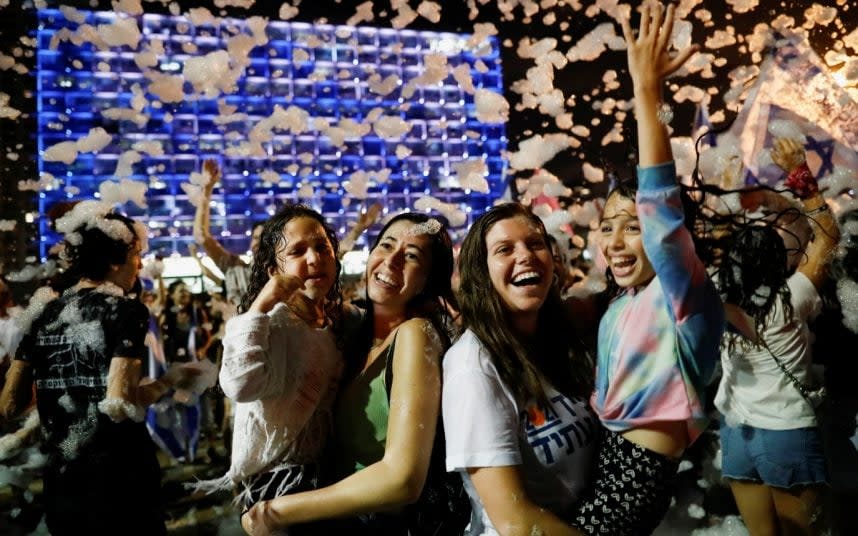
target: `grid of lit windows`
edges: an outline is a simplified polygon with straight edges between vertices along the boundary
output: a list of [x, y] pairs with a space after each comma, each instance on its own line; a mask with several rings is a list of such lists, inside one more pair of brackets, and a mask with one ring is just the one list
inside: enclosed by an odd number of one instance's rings
[[[465, 92], [451, 75], [438, 84], [418, 87], [411, 96], [402, 95], [405, 84], [423, 74], [426, 55], [443, 53], [451, 67], [468, 63], [474, 87], [503, 91], [498, 41], [490, 37], [477, 51], [465, 45], [469, 35], [405, 30], [305, 24], [270, 21], [267, 26], [268, 43], [250, 50], [250, 64], [237, 82], [237, 91], [210, 99], [195, 95], [186, 81], [186, 99], [178, 104], [164, 104], [148, 93], [142, 121], [106, 119], [102, 112], [112, 108], [130, 108], [135, 84], [146, 90], [148, 83], [134, 56], [154, 41], [162, 41], [164, 50], [153, 70], [179, 75], [186, 59], [226, 48], [226, 40], [238, 33], [248, 33], [245, 20], [228, 18], [195, 27], [187, 18], [145, 14], [136, 19], [143, 38], [136, 52], [120, 46], [103, 51], [90, 44], [62, 41], [52, 50], [51, 42], [64, 27], [73, 33], [82, 24], [112, 24], [118, 15], [112, 12], [78, 12], [84, 22], [71, 22], [58, 10], [40, 10], [38, 37], [38, 139], [40, 172], [59, 179], [40, 192], [40, 211], [43, 215], [57, 200], [92, 199], [102, 181], [113, 178], [120, 155], [141, 141], [160, 141], [164, 155], [145, 155], [132, 166], [130, 179], [147, 183], [147, 208], [125, 205], [128, 214], [144, 219], [150, 227], [150, 248], [163, 254], [184, 253], [191, 237], [194, 208], [180, 185], [210, 157], [219, 161], [224, 177], [215, 191], [211, 220], [213, 233], [232, 251], [247, 250], [251, 223], [265, 218], [283, 202], [305, 202], [320, 211], [339, 230], [344, 231], [362, 206], [379, 201], [388, 212], [414, 207], [415, 200], [428, 195], [457, 207], [468, 216], [465, 227], [503, 193], [506, 139], [503, 124], [485, 124], [476, 119], [473, 96]], [[399, 115], [411, 128], [399, 140], [384, 139], [371, 132], [336, 145], [325, 134], [313, 129], [297, 135], [277, 131], [272, 139], [263, 143], [265, 157], [232, 156], [255, 124], [272, 114], [276, 106], [294, 105], [334, 125], [347, 117], [359, 123], [379, 107], [385, 115]], [[79, 139], [99, 125], [113, 136], [110, 145], [95, 153], [80, 153], [72, 165], [44, 160], [44, 151], [59, 142]], [[485, 161], [490, 192], [481, 193], [455, 187], [453, 164], [476, 157]], [[347, 193], [342, 184], [359, 169], [383, 179], [370, 181], [365, 201]], [[370, 91], [370, 76], [383, 79], [395, 74], [400, 84], [386, 96]], [[218, 99], [246, 117], [226, 123], [219, 120]], [[42, 253], [59, 238], [41, 221]]]

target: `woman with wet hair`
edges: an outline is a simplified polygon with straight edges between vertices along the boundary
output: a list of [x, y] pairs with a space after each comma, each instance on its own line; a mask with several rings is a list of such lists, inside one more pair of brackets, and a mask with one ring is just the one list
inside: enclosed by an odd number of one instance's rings
[[347, 379], [340, 392], [335, 411], [335, 433], [332, 451], [336, 482], [320, 489], [293, 494], [257, 503], [241, 520], [248, 534], [264, 534], [296, 524], [336, 518], [350, 518], [330, 530], [351, 534], [405, 535], [416, 528], [410, 525], [406, 506], [418, 500], [426, 481], [439, 412], [441, 389], [440, 359], [448, 343], [443, 320], [445, 312], [442, 300], [453, 300], [450, 284], [453, 267], [451, 242], [445, 226], [439, 221], [424, 214], [404, 213], [394, 217], [383, 227], [371, 249], [366, 270], [368, 307], [357, 336], [348, 338]]
[[147, 355], [144, 343], [149, 314], [142, 302], [125, 296], [134, 284], [141, 266], [140, 255], [146, 241], [145, 227], [93, 200], [79, 203], [57, 223], [57, 229], [65, 234], [64, 254], [68, 262], [67, 277], [75, 283], [63, 295], [43, 304], [38, 302], [28, 312], [35, 317], [19, 347], [0, 400], [0, 410], [5, 419], [11, 418], [28, 405], [35, 382], [37, 406], [45, 434], [44, 445], [48, 459], [44, 472], [44, 499], [47, 526], [52, 534], [130, 534], [149, 535], [165, 533], [160, 490], [160, 467], [143, 421], [144, 408], [175, 386], [184, 387], [194, 372], [178, 370], [156, 381], [140, 382], [142, 362]]
[[[822, 302], [819, 293], [827, 277], [827, 265], [839, 235], [838, 226], [805, 163], [803, 147], [796, 140], [776, 138], [771, 159], [789, 174], [785, 183], [802, 202], [803, 214], [772, 192], [745, 194], [745, 208], [756, 209], [759, 201], [778, 217], [764, 225], [750, 225], [736, 231], [719, 267], [717, 280], [733, 332], [725, 335], [721, 357], [723, 373], [715, 402], [723, 416], [720, 429], [723, 455], [722, 473], [727, 478], [741, 514], [751, 534], [812, 534], [821, 492], [827, 476], [822, 440], [811, 395], [815, 382], [811, 374], [811, 342], [808, 321], [821, 312]], [[792, 224], [797, 215], [810, 223], [814, 237], [805, 246], [793, 232], [782, 237], [778, 232], [781, 218]]]
[[[318, 212], [302, 205], [286, 205], [265, 223], [256, 250], [247, 292], [242, 299], [242, 313], [228, 321], [223, 342], [224, 348], [220, 380], [223, 391], [234, 403], [235, 412], [230, 470], [220, 479], [200, 483], [195, 487], [209, 491], [238, 487], [236, 501], [244, 514], [260, 501], [268, 501], [292, 493], [316, 489], [319, 485], [319, 462], [333, 427], [332, 408], [344, 366], [339, 340], [343, 315], [338, 278], [340, 267], [336, 254], [338, 244], [335, 234]], [[310, 525], [290, 527], [292, 534], [315, 534], [321, 529]]]

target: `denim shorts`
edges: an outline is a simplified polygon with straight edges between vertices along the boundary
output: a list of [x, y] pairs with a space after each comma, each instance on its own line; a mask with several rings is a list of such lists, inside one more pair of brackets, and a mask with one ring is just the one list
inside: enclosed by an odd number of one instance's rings
[[728, 426], [722, 417], [720, 425], [720, 435], [722, 450], [722, 473], [725, 478], [758, 482], [778, 488], [791, 488], [795, 486], [822, 484], [827, 482], [827, 474], [820, 430], [816, 427], [787, 430], [767, 430], [746, 425]]

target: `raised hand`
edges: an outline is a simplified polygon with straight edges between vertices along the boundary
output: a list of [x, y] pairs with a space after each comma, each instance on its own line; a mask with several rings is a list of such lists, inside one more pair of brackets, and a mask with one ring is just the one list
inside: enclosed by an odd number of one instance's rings
[[263, 287], [250, 307], [251, 311], [266, 313], [272, 310], [277, 303], [289, 304], [297, 290], [303, 288], [304, 282], [300, 278], [290, 275], [278, 274], [274, 274]]
[[789, 173], [806, 162], [806, 154], [803, 145], [797, 140], [790, 138], [785, 138], [781, 137], [774, 140], [774, 146], [771, 152], [771, 157], [775, 164], [779, 166], [784, 172]]
[[207, 196], [213, 192], [214, 187], [221, 177], [221, 171], [216, 161], [212, 159], [208, 159], [203, 162], [203, 170], [210, 176], [210, 180], [205, 185], [203, 190]]
[[373, 224], [374, 224], [382, 210], [382, 205], [378, 203], [375, 203], [367, 208], [366, 212], [360, 213], [359, 217], [355, 225], [361, 232], [369, 228]]
[[627, 46], [629, 70], [637, 93], [639, 89], [657, 88], [659, 90], [664, 79], [679, 69], [698, 49], [698, 45], [693, 45], [672, 56], [668, 51], [674, 24], [675, 7], [671, 4], [666, 11], [661, 4], [646, 4], [641, 7], [641, 21], [637, 37], [635, 37], [628, 16], [622, 17], [620, 21]]

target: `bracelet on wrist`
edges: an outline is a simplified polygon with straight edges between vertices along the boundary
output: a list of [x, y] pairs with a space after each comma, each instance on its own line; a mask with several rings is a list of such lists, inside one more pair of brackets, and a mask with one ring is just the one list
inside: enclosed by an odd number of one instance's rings
[[823, 202], [823, 204], [816, 208], [805, 212], [805, 216], [812, 216], [821, 213], [826, 212], [830, 212], [830, 208], [827, 203]]
[[784, 184], [788, 188], [794, 192], [796, 196], [802, 199], [806, 199], [815, 195], [818, 191], [818, 185], [816, 180], [805, 162], [798, 166], [790, 172]]

